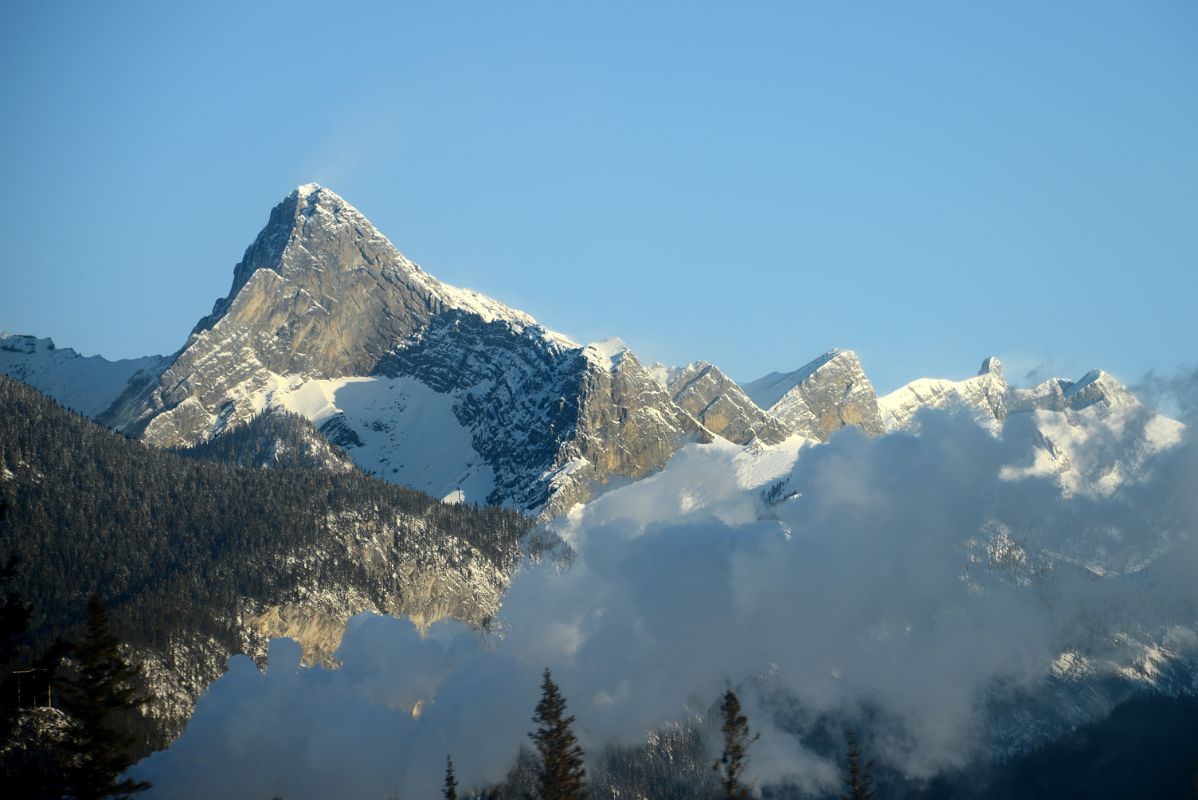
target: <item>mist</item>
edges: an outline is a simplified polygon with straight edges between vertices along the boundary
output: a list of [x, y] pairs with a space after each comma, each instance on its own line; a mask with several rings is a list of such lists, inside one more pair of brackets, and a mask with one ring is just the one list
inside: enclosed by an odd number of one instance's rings
[[[274, 640], [265, 672], [240, 655], [201, 700], [182, 738], [134, 769], [162, 797], [252, 796], [266, 798], [433, 796], [449, 753], [464, 787], [502, 779], [531, 728], [541, 671], [549, 666], [568, 700], [582, 744], [592, 754], [608, 745], [640, 743], [661, 725], [704, 718], [725, 686], [736, 686], [762, 739], [753, 750], [752, 775], [759, 784], [792, 783], [815, 790], [836, 781], [836, 768], [776, 715], [780, 705], [850, 720], [871, 720], [867, 743], [878, 760], [916, 779], [967, 763], [1005, 746], [1004, 698], [1028, 696], [1109, 675], [1135, 687], [1198, 652], [1198, 448], [1188, 430], [1160, 446], [1159, 419], [1141, 407], [1116, 420], [1090, 420], [1068, 448], [1071, 477], [1043, 468], [1043, 418], [1014, 414], [997, 438], [969, 419], [937, 411], [920, 412], [914, 432], [870, 438], [846, 428], [822, 446], [796, 440], [767, 452], [722, 443], [687, 446], [657, 475], [602, 495], [553, 525], [576, 552], [571, 562], [526, 563], [515, 576], [494, 631], [485, 633], [445, 620], [421, 635], [409, 621], [362, 614], [349, 622], [334, 670], [302, 667], [297, 643]], [[772, 505], [764, 499], [771, 485], [795, 495]]]

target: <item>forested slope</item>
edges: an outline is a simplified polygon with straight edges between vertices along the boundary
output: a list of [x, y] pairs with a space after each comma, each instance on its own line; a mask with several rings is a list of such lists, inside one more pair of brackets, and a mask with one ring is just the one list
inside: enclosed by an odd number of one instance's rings
[[147, 673], [156, 700], [149, 708], [158, 745], [179, 731], [199, 693], [220, 673], [227, 655], [240, 651], [261, 658], [268, 636], [286, 634], [301, 639], [308, 660], [330, 660], [346, 618], [362, 610], [411, 615], [421, 622], [450, 615], [479, 625], [495, 612], [528, 522], [510, 510], [445, 504], [426, 495], [347, 470], [238, 467], [152, 448], [96, 425], [19, 382], [0, 376], [0, 489], [10, 511], [0, 539], [0, 554], [20, 558], [17, 587], [33, 605], [32, 649], [43, 648], [57, 636], [70, 635], [81, 620], [89, 593], [98, 592], [109, 606], [114, 626]]

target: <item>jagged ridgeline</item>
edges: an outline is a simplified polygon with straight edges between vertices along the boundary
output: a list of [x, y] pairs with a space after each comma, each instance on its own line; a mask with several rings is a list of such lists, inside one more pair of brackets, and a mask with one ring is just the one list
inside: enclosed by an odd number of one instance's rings
[[[34, 606], [32, 649], [44, 648], [57, 636], [71, 636], [82, 619], [88, 594], [97, 590], [109, 606], [113, 624], [147, 674], [154, 698], [144, 736], [151, 746], [162, 746], [181, 730], [199, 694], [222, 672], [228, 655], [241, 651], [261, 659], [270, 635], [290, 635], [302, 641], [308, 662], [331, 660], [347, 617], [364, 610], [411, 615], [420, 625], [447, 616], [482, 625], [497, 609], [529, 522], [511, 510], [446, 504], [424, 494], [377, 480], [351, 469], [299, 468], [313, 453], [300, 445], [324, 441], [296, 417], [269, 415], [252, 422], [259, 430], [197, 448], [191, 456], [213, 455], [242, 463], [266, 463], [260, 450], [240, 449], [243, 441], [258, 449], [266, 438], [273, 442], [274, 470], [240, 467], [152, 448], [96, 425], [19, 382], [0, 375], [0, 487], [10, 512], [0, 537], [0, 554], [21, 558], [17, 587]], [[325, 444], [318, 458], [342, 458]]]

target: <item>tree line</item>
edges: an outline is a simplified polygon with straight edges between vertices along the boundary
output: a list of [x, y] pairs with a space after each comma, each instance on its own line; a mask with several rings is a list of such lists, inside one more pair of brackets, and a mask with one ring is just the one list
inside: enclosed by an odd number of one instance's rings
[[[537, 726], [529, 735], [536, 749], [533, 754], [522, 753], [523, 765], [518, 761], [516, 773], [522, 766], [526, 775], [523, 787], [510, 776], [506, 784], [460, 794], [452, 755], [447, 756], [441, 799], [446, 800], [588, 800], [591, 796], [588, 786], [584, 752], [572, 728], [576, 717], [566, 714], [567, 702], [547, 667], [542, 675], [541, 696], [532, 719]], [[756, 786], [747, 778], [751, 747], [760, 737], [751, 731], [737, 694], [728, 688], [721, 697], [720, 709], [722, 752], [710, 767], [716, 785], [711, 797], [721, 800], [749, 800]], [[850, 729], [846, 731], [847, 748], [844, 760], [844, 788], [836, 800], [877, 800], [874, 782], [874, 762], [865, 758], [855, 732]], [[689, 796], [696, 797], [695, 791], [702, 788], [691, 786]]]
[[[149, 784], [123, 776], [137, 758], [137, 742], [128, 725], [128, 717], [147, 702], [137, 670], [121, 653], [121, 641], [112, 629], [103, 601], [94, 593], [87, 601], [85, 626], [76, 641], [57, 640], [29, 669], [17, 669], [33, 609], [12, 586], [20, 567], [15, 557], [8, 557], [0, 568], [0, 779], [7, 797], [35, 800], [125, 798], [149, 788]], [[58, 686], [57, 696], [46, 694], [45, 703], [22, 704], [19, 685], [27, 673], [39, 673], [46, 686]], [[7, 503], [0, 497], [0, 527], [7, 519]]]
[[[333, 471], [296, 465], [265, 470], [220, 463], [212, 458], [243, 452], [250, 441], [272, 438], [291, 446], [320, 437], [299, 417], [267, 415], [236, 431], [227, 446], [217, 443], [183, 454], [154, 449], [90, 422], [22, 383], [0, 375], [0, 496], [8, 506], [8, 520], [0, 534], [0, 557], [17, 557], [22, 565], [10, 580], [33, 608], [19, 658], [28, 670], [59, 638], [74, 639], [84, 628], [88, 598], [94, 593], [103, 599], [118, 637], [136, 653], [157, 653], [169, 666], [195, 674], [197, 664], [173, 664], [172, 659], [194, 657], [173, 646], [179, 642], [211, 642], [228, 654], [241, 651], [244, 633], [237, 621], [246, 604], [275, 605], [289, 601], [306, 588], [363, 595], [382, 608], [406, 595], [407, 587], [399, 577], [430, 569], [467, 569], [482, 562], [495, 567], [483, 573], [504, 576], [521, 558], [521, 539], [531, 523], [517, 512], [501, 508], [446, 504], [435, 498], [349, 470]], [[175, 732], [149, 709], [138, 732], [145, 751], [164, 745]], [[24, 685], [44, 692], [50, 688], [27, 672]], [[358, 554], [367, 550], [384, 560], [371, 567]], [[220, 670], [224, 658], [203, 670]]]

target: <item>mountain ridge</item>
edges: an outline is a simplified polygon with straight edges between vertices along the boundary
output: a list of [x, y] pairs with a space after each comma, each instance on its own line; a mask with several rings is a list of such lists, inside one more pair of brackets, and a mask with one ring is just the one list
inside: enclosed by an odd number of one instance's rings
[[[234, 268], [230, 289], [197, 324], [176, 354], [119, 362], [83, 358], [29, 337], [0, 337], [0, 371], [21, 378], [109, 427], [164, 447], [194, 447], [275, 408], [303, 415], [366, 472], [443, 497], [511, 506], [542, 517], [560, 515], [614, 481], [635, 480], [657, 471], [685, 443], [719, 436], [738, 444], [774, 445], [793, 435], [821, 441], [848, 425], [872, 435], [903, 429], [922, 407], [964, 407], [992, 428], [1013, 411], [1070, 410], [1135, 401], [1110, 375], [1099, 370], [1075, 382], [1056, 378], [1025, 391], [1007, 386], [996, 358], [968, 385], [942, 380], [917, 380], [879, 399], [853, 350], [833, 349], [788, 374], [776, 372], [740, 386], [715, 366], [702, 361], [684, 368], [646, 367], [619, 339], [582, 345], [543, 327], [527, 314], [474, 291], [444, 284], [405, 257], [361, 212], [328, 188], [306, 183], [283, 198]], [[434, 458], [445, 468], [429, 471]]]

